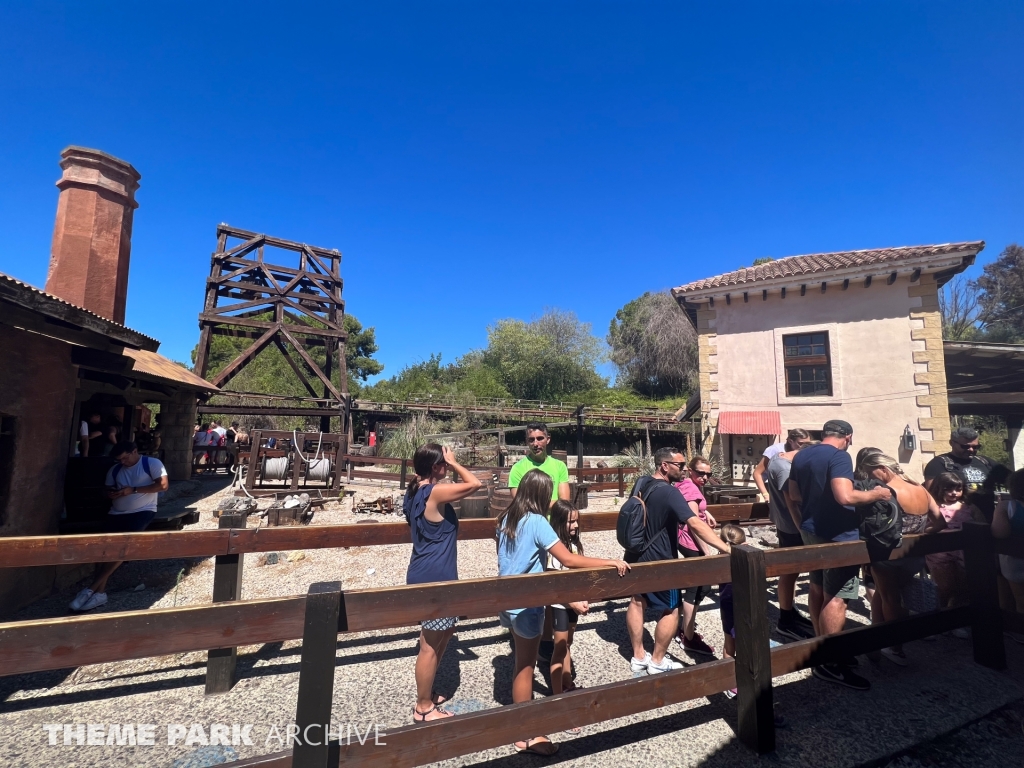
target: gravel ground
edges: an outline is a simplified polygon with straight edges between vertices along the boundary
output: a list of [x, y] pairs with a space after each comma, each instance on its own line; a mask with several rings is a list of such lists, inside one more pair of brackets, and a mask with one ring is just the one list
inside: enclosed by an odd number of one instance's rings
[[[1021, 765], [1022, 760], [998, 762], [998, 755], [1021, 754], [1011, 724], [1019, 716], [1024, 676], [1024, 647], [1008, 642], [1011, 670], [999, 674], [972, 664], [967, 641], [944, 637], [908, 644], [909, 667], [863, 661], [859, 670], [875, 684], [870, 694], [831, 687], [803, 672], [775, 679], [777, 708], [788, 720], [775, 755], [756, 758], [735, 739], [735, 703], [719, 695], [587, 727], [580, 736], [552, 735], [563, 747], [554, 761], [577, 765], [742, 766], [769, 763], [790, 766], [853, 765], [964, 765], [968, 763], [934, 761], [933, 752], [915, 752], [947, 739], [959, 739], [945, 753], [972, 755], [971, 766]], [[57, 759], [62, 766], [167, 766], [197, 768], [278, 750], [273, 726], [282, 734], [294, 715], [300, 643], [296, 641], [240, 649], [240, 681], [230, 693], [213, 697], [203, 696], [204, 652], [0, 679], [0, 765], [41, 767]], [[343, 636], [338, 645], [333, 721], [364, 729], [373, 723], [391, 729], [410, 723], [417, 630], [410, 628]], [[264, 555], [247, 555], [243, 598], [303, 594], [310, 583], [338, 579], [349, 589], [403, 584], [410, 547], [400, 546], [305, 551], [268, 566]], [[436, 688], [451, 698], [451, 710], [460, 713], [511, 703], [511, 646], [495, 618], [462, 622], [439, 669]], [[115, 573], [106, 612], [210, 603], [213, 560], [132, 562]], [[588, 687], [630, 677], [623, 600], [597, 604], [580, 622], [573, 653], [579, 662], [579, 683]], [[48, 746], [44, 723], [151, 723], [157, 726], [155, 746], [75, 746]], [[208, 734], [212, 723], [250, 725], [252, 745], [206, 746], [197, 738], [168, 745], [168, 726], [199, 723]], [[497, 575], [493, 542], [460, 542], [460, 575], [467, 578]], [[509, 746], [448, 761], [446, 765], [538, 765], [542, 759], [516, 755]], [[176, 501], [200, 509], [200, 528], [216, 528], [212, 513], [221, 497], [221, 482], [208, 477], [202, 484], [207, 497]], [[312, 525], [348, 523], [391, 517], [353, 513], [351, 497], [316, 513]], [[77, 586], [19, 612], [16, 620], [64, 615]], [[716, 649], [723, 643], [716, 602], [708, 599], [699, 614], [700, 631]], [[588, 554], [610, 557], [622, 554], [611, 531], [583, 535]], [[351, 485], [358, 501], [399, 495], [395, 487], [365, 482]], [[591, 504], [591, 512], [618, 507], [614, 494], [601, 494]], [[850, 622], [868, 623], [866, 605], [851, 602]], [[550, 693], [541, 670], [534, 686], [538, 697]], [[700, 662], [675, 648], [672, 653], [687, 665]], [[801, 582], [798, 603], [806, 605], [806, 582]], [[773, 626], [778, 606], [771, 601], [768, 611]], [[1010, 734], [1000, 742], [993, 732]]]

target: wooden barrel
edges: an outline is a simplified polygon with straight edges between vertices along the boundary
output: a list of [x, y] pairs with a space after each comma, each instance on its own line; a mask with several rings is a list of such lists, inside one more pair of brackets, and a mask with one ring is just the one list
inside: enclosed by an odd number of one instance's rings
[[462, 499], [458, 504], [458, 508], [457, 513], [459, 518], [483, 518], [490, 517], [490, 500], [487, 493], [478, 492]]
[[494, 490], [491, 497], [490, 510], [489, 517], [497, 517], [500, 513], [506, 511], [511, 504], [512, 500], [511, 490], [506, 488], [500, 488]]

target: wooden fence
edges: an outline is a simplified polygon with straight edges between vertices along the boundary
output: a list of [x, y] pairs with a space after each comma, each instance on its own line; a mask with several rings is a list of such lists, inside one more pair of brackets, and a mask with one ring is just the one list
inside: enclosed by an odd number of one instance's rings
[[[999, 670], [1005, 666], [1002, 629], [1024, 629], [1024, 617], [999, 612], [995, 552], [1024, 556], [1024, 541], [994, 541], [987, 525], [968, 523], [963, 531], [908, 537], [897, 557], [964, 549], [971, 603], [770, 649], [766, 608], [768, 577], [869, 562], [864, 543], [854, 542], [763, 551], [745, 545], [733, 547], [732, 555], [639, 564], [623, 579], [610, 567], [375, 589], [343, 590], [340, 583], [313, 584], [306, 595], [246, 601], [230, 599], [205, 606], [160, 609], [0, 624], [0, 674], [6, 675], [210, 649], [223, 651], [210, 662], [223, 662], [208, 678], [222, 683], [232, 647], [303, 638], [296, 717], [303, 739], [288, 751], [231, 764], [241, 766], [378, 765], [418, 765], [476, 752], [542, 733], [595, 723], [737, 688], [739, 738], [762, 754], [774, 749], [772, 677], [964, 626], [971, 626], [974, 661]], [[534, 701], [405, 727], [388, 732], [387, 746], [322, 744], [322, 723], [330, 723], [338, 634], [405, 627], [441, 616], [488, 617], [508, 608], [574, 599], [605, 600], [638, 593], [731, 581], [734, 593], [738, 656], [659, 675], [627, 680]], [[394, 524], [280, 530], [231, 529], [192, 532], [0, 540], [0, 564], [35, 565], [108, 559], [115, 552], [153, 558], [210, 555], [239, 559], [231, 572], [237, 586], [243, 553], [280, 548], [281, 542], [308, 547], [399, 544]], [[463, 521], [463, 538], [481, 538], [492, 520]], [[221, 578], [221, 597], [232, 592]]]

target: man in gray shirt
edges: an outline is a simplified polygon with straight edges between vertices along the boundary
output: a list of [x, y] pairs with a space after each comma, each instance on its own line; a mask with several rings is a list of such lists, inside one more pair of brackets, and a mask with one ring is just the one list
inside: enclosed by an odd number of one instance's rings
[[[799, 508], [788, 496], [787, 489], [793, 458], [804, 445], [800, 445], [797, 449], [783, 452], [776, 455], [769, 461], [763, 477], [768, 492], [770, 509], [769, 516], [776, 527], [780, 548], [804, 545], [797, 522], [800, 518]], [[798, 641], [814, 637], [813, 624], [796, 610], [794, 603], [795, 585], [799, 574], [787, 574], [779, 577], [777, 593], [780, 610], [777, 633]]]

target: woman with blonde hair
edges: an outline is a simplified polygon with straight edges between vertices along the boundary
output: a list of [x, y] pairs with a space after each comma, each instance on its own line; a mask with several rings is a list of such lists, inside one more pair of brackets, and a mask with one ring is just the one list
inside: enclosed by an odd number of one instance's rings
[[[924, 487], [907, 476], [897, 460], [875, 448], [865, 448], [858, 453], [856, 470], [859, 476], [874, 480], [888, 487], [903, 514], [903, 534], [914, 534], [940, 530], [945, 527], [945, 521], [939, 513], [937, 504]], [[872, 560], [871, 569], [875, 584], [875, 591], [871, 601], [872, 609], [872, 622], [889, 621], [904, 617], [908, 613], [902, 601], [902, 591], [925, 565], [924, 557], [898, 557], [893, 560], [891, 551], [888, 559]], [[900, 666], [906, 666], [907, 660], [901, 644], [882, 650], [882, 655]]]

